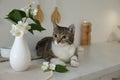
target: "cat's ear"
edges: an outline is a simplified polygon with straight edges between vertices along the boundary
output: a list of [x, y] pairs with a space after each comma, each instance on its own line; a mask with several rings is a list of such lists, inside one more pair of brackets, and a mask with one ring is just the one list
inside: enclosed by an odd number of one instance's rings
[[53, 23], [53, 28], [54, 32], [58, 31], [58, 25], [55, 23]]
[[56, 23], [54, 21], [53, 23], [53, 27], [56, 28], [58, 27]]
[[71, 24], [69, 27], [69, 31], [74, 34], [75, 32], [75, 28], [74, 24]]

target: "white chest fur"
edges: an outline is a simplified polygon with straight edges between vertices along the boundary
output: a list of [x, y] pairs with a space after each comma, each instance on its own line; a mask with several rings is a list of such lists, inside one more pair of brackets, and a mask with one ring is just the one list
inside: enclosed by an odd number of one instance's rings
[[68, 62], [70, 58], [74, 55], [75, 51], [75, 47], [74, 44], [70, 45], [62, 45], [61, 43], [61, 45], [53, 43], [52, 44], [52, 50], [55, 56], [56, 56], [60, 59], [66, 62]]

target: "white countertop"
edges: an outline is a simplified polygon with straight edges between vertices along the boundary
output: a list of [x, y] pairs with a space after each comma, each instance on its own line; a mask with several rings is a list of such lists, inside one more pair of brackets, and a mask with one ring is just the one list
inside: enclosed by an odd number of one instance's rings
[[[68, 68], [70, 71], [66, 73], [57, 73], [55, 72], [53, 77], [52, 80], [88, 80], [96, 78], [102, 76], [106, 74], [112, 73], [112, 72], [120, 70], [120, 43], [114, 42], [112, 43], [104, 43], [94, 44], [90, 46], [86, 46], [84, 47], [85, 49], [84, 53], [82, 52], [79, 53], [80, 65], [78, 68], [74, 68], [69, 66]], [[43, 73], [40, 68], [41, 64], [43, 60], [35, 60], [37, 61], [32, 61], [32, 65], [28, 71], [22, 72], [16, 72], [12, 70], [9, 64], [9, 62], [6, 62], [0, 63], [0, 80], [43, 80], [44, 76], [48, 76], [50, 74], [48, 73]]]

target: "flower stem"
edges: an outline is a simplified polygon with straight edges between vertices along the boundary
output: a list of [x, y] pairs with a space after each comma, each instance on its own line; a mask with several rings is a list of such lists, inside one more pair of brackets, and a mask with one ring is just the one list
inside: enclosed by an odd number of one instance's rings
[[24, 23], [27, 21], [28, 17], [26, 17]]

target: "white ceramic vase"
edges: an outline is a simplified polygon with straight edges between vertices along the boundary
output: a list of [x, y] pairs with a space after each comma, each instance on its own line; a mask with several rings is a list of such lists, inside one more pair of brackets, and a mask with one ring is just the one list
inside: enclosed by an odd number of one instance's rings
[[16, 71], [24, 71], [28, 69], [30, 65], [31, 61], [31, 54], [27, 43], [24, 37], [24, 35], [22, 36], [15, 37], [15, 40], [12, 47], [10, 54], [10, 64], [12, 68]]

